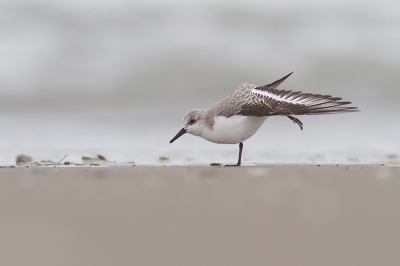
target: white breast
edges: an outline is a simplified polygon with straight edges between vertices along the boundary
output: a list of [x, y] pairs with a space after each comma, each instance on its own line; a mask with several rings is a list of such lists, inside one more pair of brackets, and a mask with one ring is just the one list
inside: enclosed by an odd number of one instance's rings
[[212, 130], [208, 128], [204, 129], [201, 135], [203, 138], [212, 142], [224, 144], [234, 144], [239, 143], [247, 139], [257, 132], [257, 131], [268, 117], [256, 117], [248, 116], [236, 115], [229, 118], [223, 116], [219, 116], [215, 118], [215, 122]]

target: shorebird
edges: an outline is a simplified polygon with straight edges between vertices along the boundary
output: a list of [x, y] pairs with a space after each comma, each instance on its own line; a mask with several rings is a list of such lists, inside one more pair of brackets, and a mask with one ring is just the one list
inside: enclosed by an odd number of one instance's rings
[[290, 76], [293, 72], [270, 84], [262, 86], [258, 86], [246, 82], [242, 83], [234, 93], [211, 106], [207, 109], [194, 109], [189, 111], [183, 119], [183, 127], [170, 142], [171, 143], [186, 133], [201, 137], [212, 142], [222, 144], [235, 144], [239, 143], [239, 155], [237, 164], [228, 166], [240, 166], [243, 147], [243, 142], [254, 135], [268, 117], [278, 115], [287, 117], [295, 123], [303, 130], [303, 124], [299, 119], [294, 117], [294, 115], [313, 115], [341, 113], [358, 111], [358, 107], [352, 107], [344, 106], [352, 103], [347, 101], [341, 101], [343, 98], [324, 95], [299, 92], [293, 92], [290, 90], [278, 90], [277, 87]]

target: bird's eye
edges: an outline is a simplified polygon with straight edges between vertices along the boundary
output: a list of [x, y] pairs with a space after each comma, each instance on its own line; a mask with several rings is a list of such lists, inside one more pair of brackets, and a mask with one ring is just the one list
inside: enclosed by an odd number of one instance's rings
[[190, 125], [194, 124], [195, 122], [194, 118], [193, 120], [192, 118], [189, 122]]

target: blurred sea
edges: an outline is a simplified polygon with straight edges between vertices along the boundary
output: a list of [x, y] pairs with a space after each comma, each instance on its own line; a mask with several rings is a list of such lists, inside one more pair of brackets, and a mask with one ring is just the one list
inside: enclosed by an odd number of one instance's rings
[[303, 132], [287, 118], [275, 117], [268, 119], [258, 133], [244, 143], [243, 163], [399, 163], [400, 159], [400, 48], [400, 2], [388, 0], [380, 1], [301, 1], [245, 1], [195, 1], [190, 3], [176, 0], [168, 3], [161, 1], [51, 1], [5, 0], [0, 3], [0, 120], [2, 127], [0, 134], [0, 164], [14, 164], [16, 154], [29, 154], [36, 160], [48, 159], [57, 160], [68, 154], [66, 160], [79, 162], [81, 157], [101, 154], [111, 161], [158, 165], [160, 156], [170, 157], [170, 164], [232, 163], [237, 160], [238, 145], [217, 145], [187, 134], [171, 145], [168, 141], [180, 130], [183, 117], [190, 108], [205, 108], [233, 92], [239, 84], [247, 80], [258, 85], [268, 84], [293, 71], [292, 75], [280, 88], [344, 97], [362, 110], [358, 113], [324, 116], [297, 117], [306, 125]]

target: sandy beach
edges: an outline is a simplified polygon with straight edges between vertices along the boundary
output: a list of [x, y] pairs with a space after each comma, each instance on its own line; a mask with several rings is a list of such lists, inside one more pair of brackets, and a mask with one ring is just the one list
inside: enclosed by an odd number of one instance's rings
[[[2, 0], [0, 4], [1, 15], [0, 63], [0, 266], [108, 266], [112, 265], [175, 266], [386, 266], [400, 266], [400, 66], [400, 1], [276, 1], [181, 1], [136, 0], [92, 1]], [[303, 130], [284, 116], [269, 117], [256, 134], [244, 142], [241, 168], [230, 168], [209, 165], [237, 163], [239, 145], [218, 144], [187, 134], [170, 144], [170, 140], [183, 128], [182, 120], [189, 110], [208, 108], [231, 94], [245, 81], [262, 87], [294, 72], [278, 89], [343, 98], [361, 112], [321, 116], [308, 115], [296, 116], [304, 125]], [[231, 128], [228, 136], [245, 129]]]
[[205, 166], [180, 166], [158, 167], [145, 166], [97, 167], [22, 167], [0, 169], [1, 208], [2, 212], [0, 265], [279, 265], [397, 265], [400, 260], [399, 248], [400, 220], [398, 205], [400, 198], [400, 167], [383, 165], [263, 165], [255, 167], [228, 168]]

